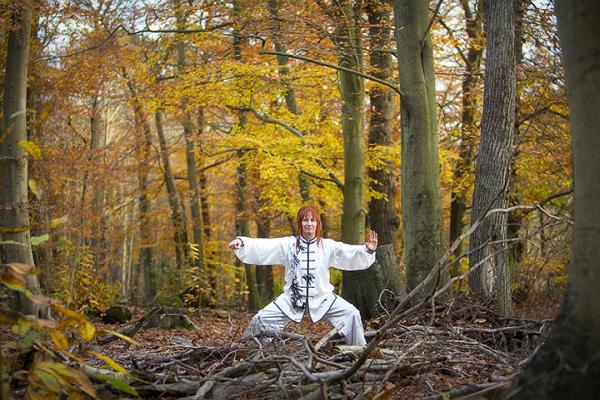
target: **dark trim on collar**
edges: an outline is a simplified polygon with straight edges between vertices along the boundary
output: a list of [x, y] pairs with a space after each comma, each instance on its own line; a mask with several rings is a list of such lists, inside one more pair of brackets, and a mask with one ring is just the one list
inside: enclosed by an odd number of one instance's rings
[[311, 244], [316, 243], [317, 239], [317, 237], [316, 237], [309, 241], [305, 239], [301, 234], [300, 236], [300, 241], [303, 243], [307, 244]]

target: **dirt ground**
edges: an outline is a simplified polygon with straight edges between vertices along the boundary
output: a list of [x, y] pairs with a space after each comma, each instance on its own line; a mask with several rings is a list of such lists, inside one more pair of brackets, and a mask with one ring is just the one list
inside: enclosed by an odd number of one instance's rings
[[[425, 309], [398, 322], [379, 345], [382, 356], [370, 358], [367, 362], [400, 365], [428, 365], [420, 371], [403, 376], [391, 375], [378, 383], [368, 382], [368, 372], [362, 375], [365, 397], [374, 398], [437, 398], [454, 388], [502, 381], [513, 376], [542, 341], [559, 309], [559, 298], [537, 294], [524, 303], [515, 304], [515, 318], [501, 318], [489, 308], [467, 297], [458, 297]], [[284, 341], [278, 344], [261, 345], [259, 340], [234, 347], [231, 343], [239, 343], [252, 314], [229, 312], [223, 310], [203, 309], [188, 314], [199, 329], [142, 329], [134, 337], [138, 344], [133, 345], [117, 340], [95, 348], [128, 368], [148, 377], [159, 376], [176, 381], [181, 377], [203, 379], [247, 358], [256, 358], [258, 353], [266, 359], [280, 353], [303, 360], [303, 350], [300, 341]], [[290, 324], [286, 331], [306, 335], [314, 345], [332, 329], [328, 322], [312, 323], [306, 320], [299, 324]], [[250, 390], [222, 396], [233, 398], [278, 398], [270, 387], [259, 393]], [[6, 357], [10, 352], [4, 348], [7, 341], [19, 339], [6, 325], [0, 325], [0, 342]], [[341, 360], [335, 341], [324, 347], [319, 354], [329, 360]], [[367, 336], [386, 321], [386, 315], [366, 323]], [[355, 382], [347, 395], [332, 395], [331, 398], [353, 398], [363, 390]], [[123, 325], [109, 325], [97, 320], [93, 322], [98, 330], [107, 328], [118, 331]], [[143, 398], [185, 398], [166, 391], [162, 396], [150, 393]], [[103, 391], [101, 398], [124, 398], [110, 391]], [[148, 309], [136, 309], [133, 321], [145, 314]]]

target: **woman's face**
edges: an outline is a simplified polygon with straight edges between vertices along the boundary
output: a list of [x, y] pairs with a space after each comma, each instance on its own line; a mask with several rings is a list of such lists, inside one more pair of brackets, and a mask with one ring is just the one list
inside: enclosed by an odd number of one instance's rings
[[316, 236], [317, 222], [312, 213], [308, 213], [302, 220], [301, 222], [302, 226], [302, 235], [307, 239], [312, 239]]

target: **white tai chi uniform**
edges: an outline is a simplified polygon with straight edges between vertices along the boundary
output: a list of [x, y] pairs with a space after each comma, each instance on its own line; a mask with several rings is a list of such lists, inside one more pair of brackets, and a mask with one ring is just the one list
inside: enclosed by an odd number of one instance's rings
[[254, 316], [248, 328], [247, 334], [252, 335], [267, 331], [281, 331], [291, 321], [300, 322], [306, 311], [314, 323], [325, 317], [336, 327], [341, 327], [340, 331], [344, 336], [347, 344], [356, 345], [366, 345], [360, 312], [350, 303], [333, 293], [334, 288], [330, 281], [329, 266], [344, 270], [360, 270], [369, 268], [375, 260], [375, 253], [363, 245], [349, 245], [325, 238], [308, 241], [302, 237], [289, 236], [284, 238], [264, 239], [238, 237], [244, 244], [234, 252], [242, 262], [249, 264], [264, 265], [282, 264], [285, 268], [285, 284], [283, 293]]

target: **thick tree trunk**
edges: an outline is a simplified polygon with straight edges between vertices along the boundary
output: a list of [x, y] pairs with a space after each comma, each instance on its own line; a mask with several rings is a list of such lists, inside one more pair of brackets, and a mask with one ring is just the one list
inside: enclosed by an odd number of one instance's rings
[[[466, 20], [466, 29], [469, 44], [465, 61], [465, 74], [462, 84], [462, 103], [461, 128], [460, 155], [454, 170], [454, 185], [451, 198], [449, 244], [451, 245], [462, 235], [466, 225], [465, 214], [468, 207], [467, 193], [467, 186], [464, 179], [473, 174], [474, 144], [479, 129], [476, 117], [476, 111], [478, 106], [477, 95], [477, 89], [481, 80], [479, 74], [484, 45], [483, 22], [483, 1], [477, 1], [472, 11], [467, 0], [461, 0]], [[465, 246], [462, 241], [456, 248], [454, 252], [455, 257], [462, 257], [465, 252]], [[454, 264], [450, 272], [454, 276], [460, 275], [459, 264]]]
[[600, 309], [600, 269], [597, 264], [600, 259], [600, 185], [597, 172], [600, 168], [598, 153], [600, 142], [600, 99], [597, 95], [600, 89], [600, 43], [597, 39], [600, 34], [600, 4], [595, 0], [557, 0], [556, 5], [559, 31], [569, 97], [573, 138], [575, 205], [574, 244], [572, 265], [569, 269], [569, 285], [564, 304], [549, 336], [532, 360], [521, 373], [515, 389], [507, 398], [514, 399], [588, 399], [597, 398], [600, 391], [600, 320], [598, 316]]
[[[339, 71], [339, 81], [342, 104], [342, 128], [344, 151], [344, 176], [342, 228], [342, 241], [351, 244], [359, 244], [364, 243], [365, 224], [365, 105], [364, 101], [365, 93], [363, 78], [350, 72]], [[360, 15], [360, 7], [355, 9], [353, 0], [339, 1], [329, 17], [336, 22], [335, 38], [338, 54], [338, 64], [343, 67], [359, 71], [363, 70], [363, 61], [359, 23]], [[359, 308], [362, 304], [356, 301], [364, 287], [364, 276], [347, 271], [342, 271], [342, 296]], [[361, 313], [367, 314], [369, 310], [363, 309]]]
[[[420, 0], [394, 0], [399, 76], [401, 91], [401, 113], [402, 155], [401, 160], [404, 258], [407, 269], [408, 288], [414, 288], [424, 279], [438, 262], [443, 252], [442, 235], [442, 217], [440, 201], [440, 190], [436, 112], [435, 85], [431, 39], [427, 30], [429, 25], [428, 3]], [[447, 271], [442, 271], [438, 280], [434, 280], [432, 285], [438, 285], [447, 279]], [[422, 295], [430, 294], [432, 287], [425, 289]]]
[[[27, 82], [30, 38], [32, 18], [32, 10], [28, 3], [15, 3], [12, 18], [14, 24], [17, 28], [8, 34], [5, 77], [0, 131], [4, 137], [0, 142], [0, 254], [3, 263], [21, 263], [34, 266], [30, 240], [28, 204], [28, 173], [27, 154], [23, 148], [18, 145], [19, 141], [27, 140], [26, 117]], [[15, 309], [24, 314], [37, 315], [41, 314], [41, 309], [20, 292], [15, 297]], [[41, 293], [37, 275], [29, 275], [27, 279], [27, 288], [34, 293]]]
[[[380, 246], [377, 251], [377, 262], [367, 270], [351, 272], [343, 271], [342, 295], [359, 309], [364, 319], [369, 319], [392, 306], [392, 302], [406, 294], [395, 252], [396, 229], [398, 224], [394, 209], [394, 188], [391, 170], [370, 170], [369, 175], [376, 180], [377, 190], [385, 194], [386, 198], [372, 201], [369, 205], [369, 211], [371, 227], [379, 234], [379, 243], [386, 246]], [[391, 12], [386, 7], [373, 0], [366, 4], [370, 26], [370, 43], [372, 50], [370, 60], [374, 75], [386, 79], [391, 76], [391, 59], [380, 50], [389, 46], [389, 30], [385, 26]], [[374, 144], [383, 145], [391, 145], [391, 135], [393, 107], [393, 98], [391, 92], [375, 87], [371, 92], [371, 108], [369, 142]], [[360, 70], [360, 64], [353, 67]]]
[[[514, 49], [513, 12], [512, 0], [500, 0], [486, 3], [487, 53], [481, 140], [477, 160], [471, 224], [483, 218], [488, 210], [496, 208], [503, 208], [507, 206], [509, 171], [513, 137], [516, 82]], [[469, 265], [474, 270], [469, 277], [470, 292], [474, 294], [486, 297], [493, 295], [498, 311], [506, 315], [512, 315], [511, 284], [506, 246], [506, 213], [497, 213], [485, 219], [471, 235]]]
[[171, 211], [171, 218], [173, 229], [174, 240], [176, 260], [176, 267], [178, 271], [182, 271], [185, 264], [186, 258], [187, 232], [182, 209], [180, 206], [180, 202], [179, 194], [176, 188], [170, 161], [166, 138], [165, 137], [162, 119], [162, 111], [159, 109], [155, 111], [155, 121], [157, 133], [159, 141], [160, 153], [163, 166], [163, 174], [167, 189], [168, 200]]
[[[395, 209], [395, 187], [391, 163], [387, 163], [382, 169], [368, 169], [369, 178], [373, 181], [373, 189], [383, 194], [383, 198], [370, 200], [368, 207], [369, 212], [368, 217], [371, 228], [378, 233], [379, 244], [391, 244], [396, 248], [396, 239], [399, 222]], [[391, 40], [389, 27], [387, 26], [390, 19], [391, 9], [377, 0], [369, 0], [366, 4], [366, 11], [368, 15], [370, 47], [371, 47], [370, 60], [371, 74], [384, 80], [392, 80], [393, 74], [391, 55], [382, 51], [389, 47]], [[375, 145], [388, 146], [392, 144], [392, 136], [394, 112], [394, 94], [391, 89], [384, 89], [380, 87], [375, 87], [370, 90], [370, 127], [368, 141], [369, 145]]]
[[376, 256], [376, 261], [368, 270], [354, 271], [351, 272], [351, 280], [349, 280], [352, 290], [347, 290], [344, 283], [342, 288], [344, 298], [356, 306], [359, 310], [363, 319], [370, 319], [380, 314], [385, 311], [390, 312], [400, 300], [406, 296], [406, 289], [399, 272], [399, 266], [394, 246], [390, 244], [378, 246]]

